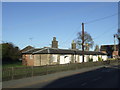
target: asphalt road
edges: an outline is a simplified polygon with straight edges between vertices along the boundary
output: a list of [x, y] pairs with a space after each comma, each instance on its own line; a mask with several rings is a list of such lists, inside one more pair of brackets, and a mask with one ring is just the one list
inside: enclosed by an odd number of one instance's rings
[[[52, 82], [47, 85], [46, 85], [43, 87], [40, 88], [120, 88], [120, 70], [118, 66], [113, 66], [111, 67], [105, 67], [97, 69], [92, 71], [86, 72], [79, 74], [74, 75], [67, 77], [62, 78]], [[37, 84], [33, 86], [38, 87], [41, 86], [39, 85], [41, 84]]]
[[89, 71], [72, 75], [71, 76], [67, 76], [62, 78], [60, 78], [56, 80], [57, 79], [50, 81], [52, 80], [48, 81], [50, 80], [41, 83], [41, 81], [39, 84], [39, 82], [32, 85], [28, 85], [20, 88], [37, 88], [35, 89], [42, 88], [120, 88], [120, 66], [109, 66], [107, 67], [103, 67], [99, 68]]
[[75, 75], [63, 78], [55, 81], [50, 84], [46, 85], [44, 88], [120, 88], [120, 71], [119, 66], [113, 66], [111, 67], [107, 67], [101, 68], [91, 71]]

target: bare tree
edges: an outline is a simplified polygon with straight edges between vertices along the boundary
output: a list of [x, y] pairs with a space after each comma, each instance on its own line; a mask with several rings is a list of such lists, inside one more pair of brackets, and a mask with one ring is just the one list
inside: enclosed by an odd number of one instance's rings
[[[86, 32], [84, 32], [84, 47], [86, 51], [90, 51], [88, 50], [93, 47], [94, 43], [94, 42], [90, 34]], [[78, 32], [77, 34], [77, 38], [75, 39], [77, 46], [78, 49], [81, 49], [82, 47], [82, 32]]]

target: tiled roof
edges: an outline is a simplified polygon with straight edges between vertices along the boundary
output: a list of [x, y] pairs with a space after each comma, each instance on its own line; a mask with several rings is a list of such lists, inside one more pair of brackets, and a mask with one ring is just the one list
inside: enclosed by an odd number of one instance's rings
[[[25, 54], [78, 54], [82, 55], [82, 51], [81, 50], [73, 49], [65, 49], [51, 48], [42, 48], [38, 49], [32, 49], [28, 51], [22, 53]], [[84, 54], [87, 55], [107, 55], [105, 54], [100, 52], [90, 51], [84, 51]]]
[[32, 53], [42, 49], [43, 48], [35, 49], [33, 48], [24, 52], [21, 53], [23, 54], [32, 54]]
[[19, 51], [24, 52], [25, 52], [25, 51], [35, 48], [31, 46], [28, 46], [23, 49]]

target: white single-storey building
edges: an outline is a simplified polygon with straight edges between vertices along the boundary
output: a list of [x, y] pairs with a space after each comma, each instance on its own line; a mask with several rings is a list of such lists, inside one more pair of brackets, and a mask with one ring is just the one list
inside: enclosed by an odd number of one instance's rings
[[[78, 50], [66, 49], [50, 48], [42, 48], [40, 49], [33, 49], [23, 53], [23, 63], [24, 65], [33, 66], [49, 65], [56, 64], [60, 64], [75, 63], [82, 63], [82, 51]], [[89, 51], [84, 51], [84, 62], [89, 62], [91, 58], [93, 62], [94, 62], [98, 61], [98, 57], [102, 59], [103, 61], [106, 60], [107, 60], [107, 55], [103, 53], [99, 52]]]
[[[76, 50], [76, 45], [73, 41], [72, 45], [72, 49], [59, 49], [58, 46], [58, 40], [57, 42], [55, 37], [54, 36], [52, 43], [52, 47], [39, 48], [35, 49], [37, 48], [33, 48], [22, 53], [22, 59], [23, 65], [32, 66], [36, 66], [49, 65], [60, 64], [75, 63], [81, 63], [83, 62], [82, 51], [77, 49]], [[84, 62], [94, 61], [93, 62], [99, 61], [99, 59], [104, 60], [102, 61], [107, 60], [107, 55], [104, 53], [92, 51], [84, 51]]]

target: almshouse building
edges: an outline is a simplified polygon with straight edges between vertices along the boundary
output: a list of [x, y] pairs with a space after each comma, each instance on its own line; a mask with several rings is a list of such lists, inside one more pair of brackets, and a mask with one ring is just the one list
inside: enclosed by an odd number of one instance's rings
[[[36, 48], [37, 49], [33, 48], [31, 49], [22, 53], [22, 59], [23, 65], [32, 66], [36, 66], [51, 65], [60, 64], [75, 63], [82, 63], [82, 51], [77, 49], [76, 48], [76, 43], [72, 42], [72, 48], [70, 49], [59, 49], [58, 46], [58, 40], [57, 42], [55, 37], [54, 36], [52, 43], [52, 47]], [[107, 60], [107, 55], [105, 53], [90, 51], [84, 51], [84, 62], [88, 62], [91, 58], [93, 61], [94, 62], [98, 61], [98, 58], [100, 58], [104, 61], [105, 60]]]

